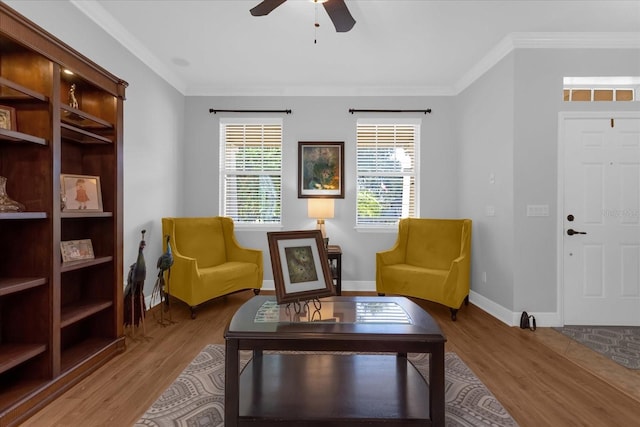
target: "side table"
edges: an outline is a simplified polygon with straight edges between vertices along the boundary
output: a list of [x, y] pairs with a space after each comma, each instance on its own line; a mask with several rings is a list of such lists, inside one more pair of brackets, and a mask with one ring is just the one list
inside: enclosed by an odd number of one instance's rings
[[341, 295], [341, 269], [342, 251], [340, 245], [328, 245], [327, 250], [328, 255], [329, 265], [331, 272], [332, 277], [335, 281], [336, 291], [336, 295], [339, 296]]

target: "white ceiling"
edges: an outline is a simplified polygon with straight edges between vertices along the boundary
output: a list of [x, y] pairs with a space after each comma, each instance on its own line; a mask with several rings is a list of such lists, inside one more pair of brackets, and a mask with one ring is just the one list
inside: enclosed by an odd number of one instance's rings
[[185, 95], [454, 95], [515, 47], [640, 47], [640, 1], [480, 0], [453, 1], [413, 0], [345, 0], [357, 23], [349, 33], [337, 33], [322, 6], [318, 6], [319, 29], [314, 28], [316, 7], [311, 0], [289, 0], [265, 17], [252, 17], [248, 11], [261, 0], [69, 0]]

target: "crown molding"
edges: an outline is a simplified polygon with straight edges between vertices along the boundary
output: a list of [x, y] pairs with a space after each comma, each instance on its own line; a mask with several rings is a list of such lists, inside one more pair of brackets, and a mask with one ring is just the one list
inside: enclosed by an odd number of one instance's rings
[[554, 32], [538, 33], [526, 32], [518, 32], [507, 35], [478, 62], [458, 80], [454, 86], [454, 96], [459, 94], [511, 52], [516, 49], [530, 49], [534, 48], [551, 49], [640, 49], [640, 32], [620, 33], [576, 33]]
[[414, 96], [455, 96], [454, 87], [441, 87], [435, 86], [413, 87], [391, 86], [386, 87], [376, 86], [367, 87], [337, 86], [306, 86], [266, 87], [249, 86], [242, 87], [201, 86], [203, 87], [189, 87], [184, 96], [289, 96], [293, 97], [298, 96], [312, 96], [316, 97], [327, 96], [343, 97], [356, 96], [402, 96], [407, 97]]
[[550, 32], [546, 33], [512, 33], [508, 36], [512, 39], [515, 48], [561, 48], [565, 49], [582, 48], [595, 49], [600, 48], [609, 49], [626, 48], [635, 49], [640, 48], [640, 32], [622, 32], [618, 33], [606, 32], [593, 33], [589, 32]]
[[495, 46], [479, 61], [468, 70], [454, 86], [454, 96], [459, 94], [479, 78], [492, 68], [501, 60], [514, 50], [515, 46], [511, 35], [509, 35], [504, 38]]
[[116, 40], [149, 68], [173, 87], [184, 95], [187, 88], [185, 82], [168, 68], [135, 37], [95, 0], [68, 0], [72, 4], [101, 28], [108, 34]]

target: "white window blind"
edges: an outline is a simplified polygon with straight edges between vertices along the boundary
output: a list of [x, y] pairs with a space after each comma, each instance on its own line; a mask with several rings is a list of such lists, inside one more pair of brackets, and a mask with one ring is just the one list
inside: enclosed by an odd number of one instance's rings
[[257, 120], [253, 123], [221, 123], [221, 154], [220, 158], [221, 214], [233, 218], [237, 224], [280, 224], [281, 218], [282, 123], [267, 123]]
[[379, 124], [358, 122], [357, 127], [357, 226], [382, 226], [395, 225], [400, 218], [413, 217], [417, 215], [417, 200], [416, 196], [418, 147], [419, 124]]

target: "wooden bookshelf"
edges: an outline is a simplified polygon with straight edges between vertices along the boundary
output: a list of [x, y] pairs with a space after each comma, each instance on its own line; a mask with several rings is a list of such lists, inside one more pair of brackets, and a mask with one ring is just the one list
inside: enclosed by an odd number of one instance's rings
[[[7, 249], [0, 258], [0, 426], [18, 425], [46, 403], [72, 386], [124, 349], [123, 319], [122, 202], [123, 103], [127, 83], [113, 75], [4, 4], [0, 2], [0, 109], [11, 111], [13, 123], [0, 128], [0, 176], [7, 178], [6, 195], [25, 206], [21, 212], [0, 209], [0, 234]], [[103, 211], [84, 212], [63, 210], [60, 178], [62, 174], [99, 176]], [[91, 239], [95, 254], [95, 258], [62, 263], [60, 241]], [[72, 86], [77, 104], [70, 102]]]

